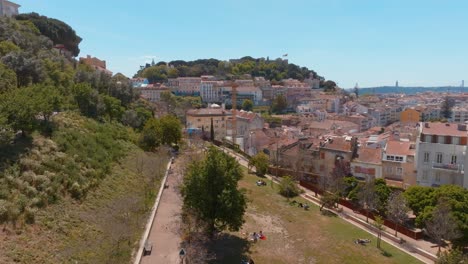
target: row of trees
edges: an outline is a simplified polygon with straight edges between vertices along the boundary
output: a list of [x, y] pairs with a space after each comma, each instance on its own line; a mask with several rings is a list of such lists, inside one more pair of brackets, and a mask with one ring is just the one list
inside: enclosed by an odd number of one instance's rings
[[299, 66], [280, 59], [272, 60], [257, 59], [250, 57], [244, 57], [235, 61], [222, 61], [215, 59], [203, 59], [192, 61], [184, 61], [180, 60], [168, 62], [162, 62], [148, 64], [136, 74], [136, 76], [148, 78], [151, 83], [156, 82], [165, 82], [168, 78], [185, 77], [198, 77], [202, 75], [214, 75], [221, 79], [232, 79], [241, 77], [245, 75], [256, 77], [265, 77], [265, 79], [272, 81], [280, 81], [284, 79], [290, 78], [302, 80], [310, 77], [322, 79], [317, 73], [305, 67], [299, 67]]

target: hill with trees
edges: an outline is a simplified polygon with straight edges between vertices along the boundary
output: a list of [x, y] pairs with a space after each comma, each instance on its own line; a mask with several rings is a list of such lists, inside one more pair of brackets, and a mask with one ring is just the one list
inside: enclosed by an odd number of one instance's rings
[[150, 83], [165, 82], [168, 78], [187, 77], [198, 77], [202, 75], [212, 75], [222, 80], [240, 79], [246, 76], [251, 77], [262, 77], [273, 82], [278, 82], [284, 79], [291, 78], [301, 80], [309, 78], [317, 78], [324, 81], [323, 77], [319, 76], [316, 72], [305, 67], [290, 63], [286, 60], [280, 59], [271, 60], [268, 58], [255, 58], [248, 56], [238, 59], [234, 59], [227, 61], [223, 61], [215, 59], [202, 59], [191, 61], [178, 60], [167, 62], [161, 61], [157, 63], [147, 64], [136, 73], [135, 77], [143, 77], [148, 79]]
[[[154, 118], [155, 106], [139, 98], [127, 77], [120, 74], [112, 76], [94, 69], [60, 53], [53, 45], [62, 44], [77, 56], [81, 39], [70, 26], [61, 21], [34, 14], [21, 15], [16, 18], [0, 17], [0, 226], [0, 253], [0, 263], [85, 263], [125, 263], [130, 261], [131, 255], [141, 234], [147, 212], [151, 208], [162, 173], [158, 168], [163, 168], [168, 160], [165, 145], [177, 143], [180, 138], [180, 123], [176, 117], [164, 116], [159, 119]], [[158, 144], [148, 146], [146, 127], [155, 122], [163, 126], [152, 138]], [[145, 153], [142, 148], [153, 151]]]

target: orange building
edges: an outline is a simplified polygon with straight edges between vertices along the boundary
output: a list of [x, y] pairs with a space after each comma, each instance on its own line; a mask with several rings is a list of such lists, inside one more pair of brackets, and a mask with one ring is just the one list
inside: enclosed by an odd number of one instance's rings
[[108, 74], [112, 75], [112, 72], [106, 69], [106, 62], [105, 60], [101, 60], [95, 57], [92, 57], [89, 55], [88, 54], [86, 58], [83, 57], [79, 58], [80, 63], [82, 63], [88, 65], [92, 67], [96, 70], [104, 72]]
[[400, 113], [400, 122], [405, 123], [415, 123], [419, 122], [421, 117], [421, 113], [418, 111], [412, 108], [408, 108], [406, 109]]

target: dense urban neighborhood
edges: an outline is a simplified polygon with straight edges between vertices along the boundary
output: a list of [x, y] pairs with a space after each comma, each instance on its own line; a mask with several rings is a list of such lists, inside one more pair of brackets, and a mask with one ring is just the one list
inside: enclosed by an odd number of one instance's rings
[[350, 90], [308, 68], [292, 63], [286, 53], [278, 58], [248, 56], [226, 60], [208, 59], [143, 62], [132, 77], [113, 72], [104, 58], [81, 54], [79, 45], [83, 39], [66, 22], [35, 13], [19, 13], [21, 5], [5, 0], [0, 0], [0, 225], [0, 263], [362, 263], [468, 263], [468, 169], [468, 154], [468, 95], [463, 85], [444, 91], [402, 92], [397, 80], [390, 93], [378, 93], [368, 88], [364, 94], [358, 84]]

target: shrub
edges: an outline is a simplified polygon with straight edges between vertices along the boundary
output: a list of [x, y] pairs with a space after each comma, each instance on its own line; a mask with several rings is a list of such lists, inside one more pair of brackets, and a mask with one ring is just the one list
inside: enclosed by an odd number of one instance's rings
[[281, 181], [280, 185], [279, 186], [279, 193], [285, 197], [290, 198], [299, 195], [300, 191], [300, 190], [297, 186], [297, 185], [292, 178], [293, 177], [287, 176], [285, 176]]

